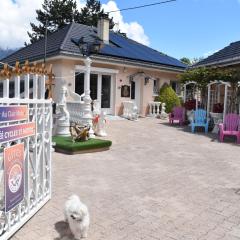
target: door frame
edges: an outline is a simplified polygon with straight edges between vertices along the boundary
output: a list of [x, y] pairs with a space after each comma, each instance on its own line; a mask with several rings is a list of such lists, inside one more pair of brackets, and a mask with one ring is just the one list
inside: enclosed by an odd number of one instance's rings
[[[98, 76], [98, 84], [97, 99], [99, 102], [101, 107], [102, 81], [102, 75], [107, 75], [111, 76], [111, 89], [110, 104], [110, 108], [100, 108], [106, 112], [106, 114], [112, 115], [111, 114], [115, 115], [115, 103], [116, 85], [116, 76], [119, 72], [119, 70], [113, 69], [103, 68], [91, 67], [91, 74], [97, 74]], [[86, 73], [86, 67], [81, 65], [76, 65], [75, 68], [75, 73], [78, 72]], [[75, 90], [75, 85], [74, 88]]]
[[138, 109], [138, 113], [140, 114], [141, 113], [142, 103], [142, 98], [141, 100], [142, 94], [142, 81], [143, 83], [142, 77], [138, 77], [138, 78], [132, 80], [134, 83], [135, 81], [135, 99], [130, 99], [133, 101], [134, 101]]

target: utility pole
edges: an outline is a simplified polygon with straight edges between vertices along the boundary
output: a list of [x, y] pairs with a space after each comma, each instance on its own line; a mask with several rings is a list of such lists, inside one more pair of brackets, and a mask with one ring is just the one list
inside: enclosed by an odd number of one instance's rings
[[46, 62], [47, 48], [47, 41], [48, 27], [48, 20], [46, 19], [45, 33], [45, 37], [44, 52], [44, 65]]

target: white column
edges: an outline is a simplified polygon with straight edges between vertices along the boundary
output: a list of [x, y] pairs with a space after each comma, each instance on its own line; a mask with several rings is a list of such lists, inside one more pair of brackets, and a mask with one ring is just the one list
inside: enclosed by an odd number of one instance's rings
[[199, 91], [197, 87], [196, 88], [196, 98], [195, 96], [196, 100], [196, 110], [198, 110], [198, 95]]
[[208, 85], [208, 94], [207, 107], [207, 118], [209, 116], [210, 108], [210, 95], [211, 91], [210, 93], [211, 89], [211, 85]]
[[184, 104], [186, 101], [186, 84], [184, 84]]
[[90, 133], [90, 138], [95, 138], [94, 132], [92, 128], [92, 120], [93, 118], [91, 106], [92, 100], [90, 96], [90, 81], [91, 67], [92, 61], [88, 56], [84, 61], [86, 68], [85, 76], [84, 81], [84, 95], [85, 93], [84, 100], [84, 114], [83, 119], [85, 124], [89, 126], [90, 128], [89, 135]]
[[218, 85], [216, 91], [217, 89], [217, 103], [220, 103], [221, 89], [221, 85], [220, 84]]
[[224, 121], [226, 113], [227, 107], [227, 100], [228, 86], [229, 85], [225, 84], [225, 88], [224, 101], [224, 106], [223, 117], [223, 121]]
[[20, 75], [17, 75], [15, 78], [14, 89], [15, 93], [14, 94], [15, 96], [13, 97], [18, 98], [20, 98]]
[[161, 103], [159, 102], [156, 103], [157, 107], [157, 111], [156, 115], [158, 116], [160, 113], [160, 107]]

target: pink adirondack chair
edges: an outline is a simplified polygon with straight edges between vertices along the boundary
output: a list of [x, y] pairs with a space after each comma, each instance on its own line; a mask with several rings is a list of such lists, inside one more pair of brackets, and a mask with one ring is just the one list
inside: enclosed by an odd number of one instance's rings
[[225, 117], [224, 123], [220, 124], [219, 125], [219, 130], [220, 130], [219, 134], [219, 138], [220, 142], [223, 142], [224, 138], [224, 136], [236, 136], [237, 140], [237, 143], [240, 143], [240, 134], [239, 127], [240, 119], [239, 115], [235, 114], [227, 114]]
[[180, 125], [183, 125], [185, 118], [185, 109], [182, 107], [174, 107], [172, 113], [169, 114], [169, 123], [172, 124], [175, 122], [173, 121], [178, 121]]

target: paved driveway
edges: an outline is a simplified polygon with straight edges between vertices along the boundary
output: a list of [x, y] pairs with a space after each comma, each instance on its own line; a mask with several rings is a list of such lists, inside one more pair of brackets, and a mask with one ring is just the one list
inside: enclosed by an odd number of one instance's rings
[[63, 221], [62, 209], [65, 201], [70, 194], [77, 193], [89, 207], [91, 216], [91, 226], [88, 240], [135, 240], [139, 239], [150, 240], [158, 239], [165, 240], [196, 240], [213, 240], [217, 239], [228, 240], [236, 240], [240, 238], [240, 148], [232, 142], [221, 144], [211, 136], [206, 136], [202, 134], [192, 134], [180, 128], [172, 127], [156, 119], [142, 119], [138, 122], [125, 121], [114, 121], [108, 122], [108, 128], [109, 139], [113, 139], [113, 145], [111, 151], [74, 156], [70, 156], [54, 153], [53, 160], [53, 196], [51, 201], [15, 235], [14, 239], [32, 240], [39, 239], [49, 240], [72, 239], [67, 226]]

